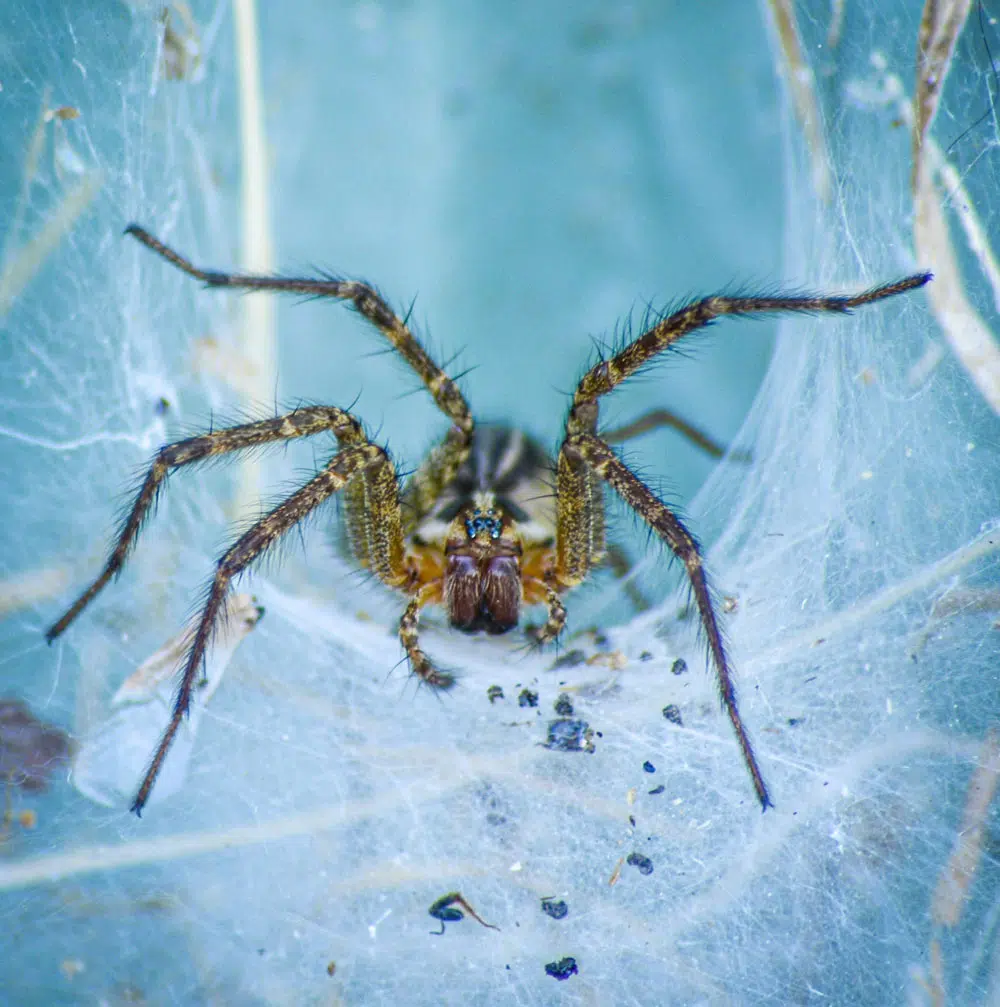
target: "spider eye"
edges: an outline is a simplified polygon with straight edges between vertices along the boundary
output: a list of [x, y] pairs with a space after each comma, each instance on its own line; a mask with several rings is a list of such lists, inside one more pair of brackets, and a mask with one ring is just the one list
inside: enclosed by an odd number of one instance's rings
[[477, 509], [471, 518], [465, 519], [465, 527], [469, 539], [475, 539], [480, 532], [486, 531], [492, 539], [500, 538], [502, 527], [502, 520], [494, 515], [491, 509], [486, 516]]

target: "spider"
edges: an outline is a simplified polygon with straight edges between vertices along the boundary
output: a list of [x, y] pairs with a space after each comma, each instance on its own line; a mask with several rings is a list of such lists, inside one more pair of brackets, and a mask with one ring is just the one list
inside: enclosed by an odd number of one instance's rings
[[428, 687], [449, 688], [454, 677], [435, 666], [419, 645], [418, 618], [425, 606], [445, 606], [451, 626], [472, 633], [504, 634], [517, 625], [524, 606], [546, 605], [547, 621], [531, 634], [538, 645], [557, 639], [567, 619], [562, 597], [606, 559], [604, 486], [610, 486], [684, 564], [707, 643], [721, 699], [763, 811], [773, 804], [739, 712], [731, 669], [698, 542], [681, 521], [623, 461], [610, 444], [655, 425], [673, 424], [697, 441], [697, 431], [661, 410], [621, 431], [599, 434], [599, 400], [684, 336], [723, 317], [786, 312], [843, 313], [923, 286], [932, 276], [922, 272], [851, 295], [770, 294], [763, 296], [708, 296], [655, 319], [646, 331], [588, 370], [576, 386], [556, 462], [532, 439], [516, 429], [494, 424], [476, 425], [464, 396], [374, 286], [332, 276], [304, 277], [252, 275], [201, 269], [135, 223], [125, 232], [180, 270], [210, 287], [288, 292], [345, 301], [380, 331], [420, 378], [451, 426], [405, 484], [384, 448], [371, 441], [357, 417], [333, 405], [304, 405], [286, 414], [201, 434], [163, 446], [155, 455], [102, 571], [45, 635], [51, 644], [123, 567], [170, 471], [225, 454], [323, 433], [334, 435], [338, 449], [315, 475], [242, 534], [218, 559], [206, 599], [191, 635], [170, 719], [130, 807], [140, 816], [188, 707], [232, 581], [283, 535], [330, 497], [341, 494], [348, 548], [359, 565], [408, 598], [397, 633], [412, 670]]

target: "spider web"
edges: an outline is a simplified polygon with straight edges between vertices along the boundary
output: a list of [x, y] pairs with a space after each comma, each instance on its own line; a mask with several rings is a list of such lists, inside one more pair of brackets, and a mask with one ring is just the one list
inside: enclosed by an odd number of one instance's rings
[[[423, 643], [461, 681], [443, 698], [408, 683], [392, 628], [401, 606], [336, 558], [331, 508], [242, 584], [267, 612], [224, 669], [215, 668], [183, 771], [140, 821], [86, 799], [59, 777], [43, 795], [11, 791], [12, 806], [37, 812], [34, 830], [11, 823], [0, 848], [1, 987], [12, 1003], [103, 1001], [313, 1003], [972, 1003], [998, 996], [996, 864], [988, 849], [996, 755], [987, 740], [997, 696], [998, 431], [980, 357], [962, 355], [976, 318], [996, 317], [991, 245], [996, 220], [995, 23], [974, 11], [958, 40], [933, 127], [935, 184], [947, 230], [915, 240], [909, 128], [918, 13], [871, 5], [796, 4], [796, 36], [740, 3], [703, 20], [699, 5], [597, 8], [555, 20], [528, 4], [466, 22], [442, 6], [282, 5], [259, 25], [264, 137], [254, 140], [229, 5], [153, 10], [19, 3], [3, 24], [1, 127], [10, 152], [3, 168], [2, 350], [4, 690], [84, 743], [106, 734], [112, 696], [185, 625], [223, 542], [325, 457], [326, 445], [305, 445], [174, 477], [126, 572], [50, 650], [41, 633], [98, 568], [129, 483], [165, 439], [301, 401], [349, 402], [409, 469], [445, 426], [413, 380], [356, 318], [336, 306], [209, 294], [119, 236], [133, 218], [207, 266], [249, 262], [336, 269], [375, 280], [418, 329], [462, 381], [478, 418], [514, 420], [552, 445], [591, 336], [609, 340], [624, 311], [729, 286], [855, 289], [930, 266], [948, 299], [910, 295], [850, 317], [784, 320], [762, 385], [771, 323], [721, 324], [611, 398], [603, 412], [608, 426], [668, 405], [755, 457], [714, 467], [666, 431], [626, 446], [627, 458], [684, 511], [709, 551], [748, 724], [777, 807], [762, 817], [718, 703], [691, 617], [664, 556], [625, 515], [614, 525], [653, 609], [634, 616], [623, 584], [605, 576], [567, 599], [571, 630], [560, 654], [524, 654], [517, 639], [462, 638], [429, 617]], [[429, 907], [457, 891], [497, 933], [466, 915], [437, 938]], [[139, 719], [116, 712], [126, 749], [143, 748]], [[544, 968], [570, 955], [580, 970], [560, 984]], [[241, 229], [247, 207], [275, 231]], [[786, 102], [774, 81], [779, 70], [797, 83]], [[542, 910], [546, 896], [568, 905], [563, 919]], [[240, 175], [249, 163], [268, 169], [264, 183]]]

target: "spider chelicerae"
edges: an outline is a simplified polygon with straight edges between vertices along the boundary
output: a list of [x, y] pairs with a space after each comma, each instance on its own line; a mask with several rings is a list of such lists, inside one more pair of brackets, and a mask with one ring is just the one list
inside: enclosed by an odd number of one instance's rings
[[357, 563], [409, 599], [399, 623], [399, 638], [414, 674], [431, 687], [448, 688], [454, 678], [436, 667], [419, 646], [418, 619], [423, 607], [444, 605], [451, 625], [467, 632], [505, 633], [517, 625], [524, 606], [546, 605], [548, 619], [531, 635], [540, 644], [557, 639], [567, 619], [561, 595], [583, 582], [606, 557], [604, 486], [610, 486], [684, 564], [704, 632], [720, 695], [763, 810], [773, 804], [738, 709], [732, 673], [699, 546], [682, 522], [609, 446], [652, 425], [669, 423], [710, 449], [702, 434], [663, 410], [623, 431], [599, 433], [599, 399], [685, 336], [719, 318], [783, 312], [841, 313], [921, 287], [932, 277], [919, 273], [853, 295], [769, 294], [762, 296], [708, 296], [654, 320], [646, 331], [588, 369], [576, 387], [556, 462], [527, 434], [496, 424], [477, 426], [463, 394], [374, 287], [364, 282], [333, 277], [261, 276], [200, 269], [136, 223], [125, 231], [165, 260], [210, 287], [287, 292], [346, 301], [383, 334], [423, 382], [451, 426], [405, 484], [385, 449], [371, 440], [358, 419], [338, 406], [304, 405], [286, 414], [201, 434], [163, 446], [154, 457], [102, 572], [45, 634], [51, 644], [122, 568], [169, 472], [228, 453], [319, 434], [333, 434], [338, 448], [326, 464], [306, 483], [249, 528], [220, 557], [203, 607], [191, 635], [171, 716], [130, 807], [140, 815], [189, 705], [233, 579], [324, 501], [339, 493], [344, 506], [348, 547]]

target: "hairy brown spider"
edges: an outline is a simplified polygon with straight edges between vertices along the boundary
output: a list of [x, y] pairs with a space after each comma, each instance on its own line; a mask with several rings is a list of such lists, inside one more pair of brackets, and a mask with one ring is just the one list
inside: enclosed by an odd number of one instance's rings
[[477, 426], [458, 386], [432, 359], [378, 291], [363, 282], [328, 277], [308, 278], [235, 274], [201, 269], [134, 223], [125, 232], [186, 273], [211, 287], [290, 292], [347, 301], [382, 333], [417, 374], [452, 425], [405, 485], [384, 448], [370, 441], [358, 419], [335, 406], [302, 406], [287, 414], [194, 436], [162, 447], [155, 456], [102, 572], [45, 634], [49, 643], [59, 636], [122, 567], [169, 471], [223, 454], [322, 433], [333, 433], [338, 449], [316, 475], [246, 531], [217, 561], [215, 573], [187, 652], [171, 718], [130, 807], [140, 815], [188, 706], [232, 580], [315, 508], [334, 494], [342, 493], [349, 549], [358, 563], [410, 599], [399, 622], [399, 637], [414, 673], [428, 685], [446, 689], [453, 678], [435, 667], [418, 645], [418, 616], [427, 605], [444, 605], [453, 626], [468, 632], [505, 633], [518, 623], [524, 605], [546, 604], [548, 620], [534, 635], [539, 644], [556, 639], [566, 623], [562, 594], [581, 583], [606, 556], [604, 486], [611, 486], [684, 563], [707, 640], [723, 706], [731, 722], [762, 809], [772, 803], [737, 706], [732, 675], [698, 544], [678, 518], [621, 460], [609, 444], [656, 425], [673, 425], [699, 443], [706, 439], [678, 418], [660, 411], [618, 432], [598, 434], [598, 400], [684, 336], [722, 317], [780, 312], [841, 313], [920, 287], [930, 280], [930, 273], [920, 273], [852, 295], [709, 296], [664, 316], [609, 358], [592, 366], [578, 383], [555, 465], [537, 443], [519, 431], [496, 425]]

